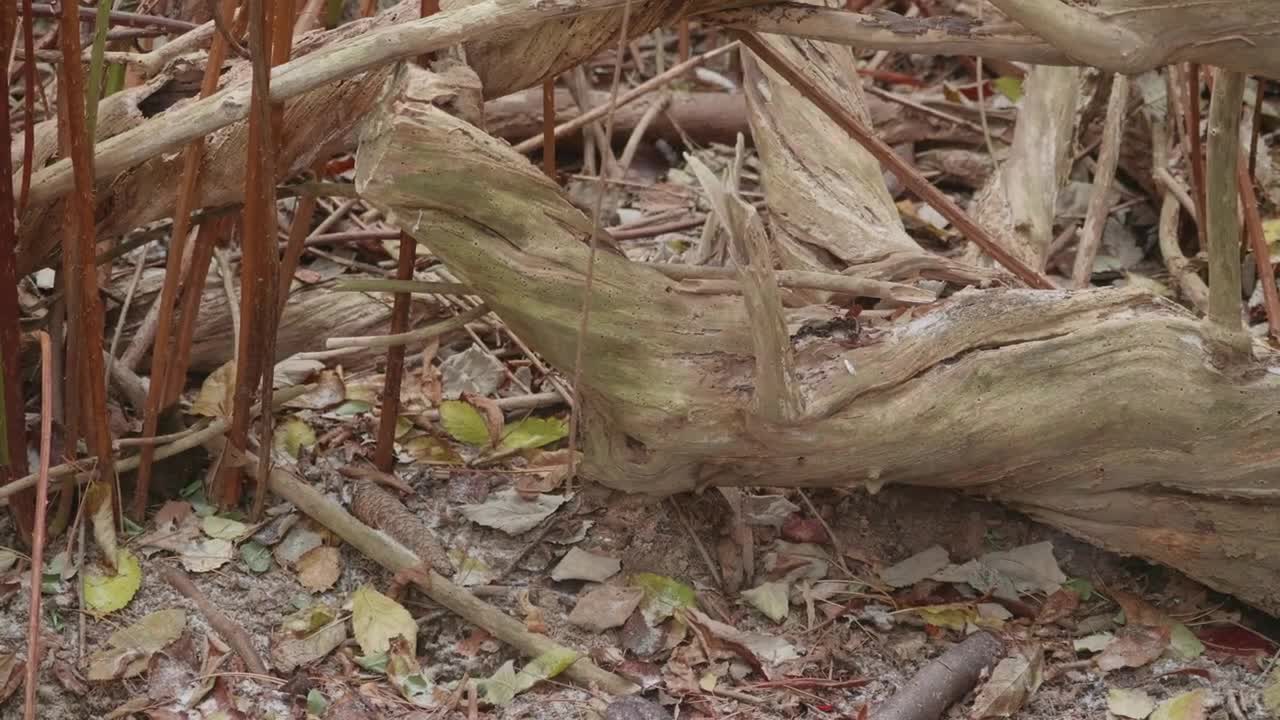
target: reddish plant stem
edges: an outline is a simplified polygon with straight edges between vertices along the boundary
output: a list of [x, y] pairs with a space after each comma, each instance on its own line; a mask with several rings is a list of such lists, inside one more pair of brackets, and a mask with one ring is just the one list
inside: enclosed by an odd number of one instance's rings
[[180, 300], [180, 318], [174, 345], [174, 359], [164, 380], [167, 387], [164, 402], [168, 406], [175, 402], [185, 388], [187, 370], [190, 363], [191, 348], [194, 340], [194, 332], [215, 247], [231, 225], [233, 218], [220, 217], [204, 221], [199, 227]]
[[[24, 404], [20, 363], [20, 309], [17, 291], [16, 251], [17, 247], [11, 156], [7, 153], [0, 153], [0, 177], [6, 185], [0, 189], [0, 385], [3, 389], [0, 399], [5, 434], [0, 443], [0, 466], [0, 484], [6, 484], [15, 478], [25, 476], [27, 469], [27, 457]], [[32, 493], [28, 491], [15, 498], [10, 507], [20, 538], [25, 542], [32, 537], [34, 510]], [[14, 37], [17, 19], [13, 3], [0, 7], [0, 57], [8, 57]], [[11, 130], [9, 104], [9, 75], [6, 71], [0, 81], [0, 116], [0, 138], [7, 143], [11, 140]]]
[[[266, 178], [267, 183], [264, 214], [270, 218], [263, 241], [263, 248], [268, 276], [263, 286], [264, 293], [261, 299], [261, 311], [263, 354], [260, 395], [264, 408], [271, 408], [274, 376], [273, 370], [279, 317], [278, 284], [280, 284], [279, 257], [276, 247], [277, 221], [276, 200], [273, 163], [270, 174]], [[274, 416], [269, 410], [260, 415], [260, 448], [256, 488], [250, 517], [253, 522], [260, 521], [265, 505], [272, 456]], [[270, 58], [272, 67], [287, 62], [292, 50], [292, 31], [295, 20], [295, 0], [275, 0], [275, 14], [271, 20]], [[270, 117], [272, 134], [270, 147], [262, 149], [277, 153], [284, 145], [284, 102], [278, 102], [271, 105]], [[269, 74], [264, 93], [269, 91]]]
[[52, 350], [49, 335], [43, 332], [37, 332], [41, 354], [41, 426], [38, 480], [35, 492], [36, 498], [36, 508], [32, 542], [28, 629], [28, 646], [26, 671], [24, 716], [25, 720], [35, 720], [39, 669], [41, 658], [40, 643], [41, 581], [45, 540], [45, 508], [48, 498], [48, 487], [51, 458], [53, 375]]
[[690, 24], [688, 18], [679, 20], [678, 31], [677, 46], [678, 62], [685, 62], [690, 58], [691, 50], [691, 41]]
[[[287, 303], [293, 277], [300, 263], [301, 255], [307, 243], [311, 222], [318, 204], [318, 195], [306, 194], [298, 198], [294, 215], [292, 219], [280, 269], [279, 284], [277, 288], [277, 326]], [[318, 179], [322, 177], [326, 163], [318, 160], [312, 169]]]
[[[274, 150], [272, 140], [272, 112], [269, 97], [269, 81], [271, 50], [271, 19], [266, 0], [249, 0], [247, 13], [253, 76], [248, 125], [248, 152], [245, 182], [244, 231], [241, 238], [243, 251], [241, 262], [240, 313], [241, 320], [236, 361], [236, 380], [232, 403], [232, 418], [227, 437], [227, 443], [213, 495], [224, 510], [235, 507], [241, 502], [243, 473], [239, 461], [246, 449], [254, 391], [260, 384], [263, 366], [273, 364], [265, 357], [266, 347], [263, 317], [266, 302], [274, 293], [274, 265], [276, 257], [274, 191]], [[270, 454], [270, 446], [262, 449], [263, 454]]]
[[[203, 137], [193, 141], [184, 149], [183, 168], [174, 215], [174, 223], [166, 262], [165, 279], [157, 303], [156, 323], [143, 327], [155, 328], [149, 385], [143, 423], [143, 436], [156, 435], [159, 416], [168, 405], [168, 373], [171, 359], [170, 344], [174, 313], [191, 224], [191, 214], [198, 202], [200, 181], [200, 166], [204, 156], [205, 142]], [[154, 446], [143, 446], [130, 512], [134, 520], [141, 521], [144, 516], [151, 482]], [[199, 96], [207, 97], [216, 91], [220, 69], [226, 56], [227, 44], [221, 34], [214, 34]], [[234, 12], [236, 0], [221, 0], [220, 12], [225, 16]]]
[[[393, 472], [395, 461], [394, 442], [400, 404], [400, 393], [404, 369], [405, 345], [388, 347], [382, 401], [374, 460], [375, 467], [384, 472]], [[408, 232], [402, 232], [400, 236], [396, 280], [412, 280], [416, 256], [416, 241]], [[404, 292], [394, 293], [390, 332], [394, 335], [408, 331], [411, 294]], [[426, 18], [439, 11], [439, 0], [421, 0], [420, 16]], [[419, 58], [424, 65], [429, 65], [430, 57], [426, 56]]]
[[113, 507], [118, 516], [120, 508], [106, 404], [105, 369], [102, 344], [104, 321], [96, 270], [96, 241], [94, 188], [93, 149], [86, 127], [86, 103], [77, 7], [74, 3], [66, 2], [61, 9], [59, 40], [63, 61], [59, 66], [60, 91], [58, 104], [67, 142], [67, 155], [72, 160], [75, 194], [67, 202], [67, 231], [75, 235], [64, 242], [65, 265], [69, 266], [68, 288], [76, 291], [68, 295], [68, 309], [73, 337], [80, 338], [74, 355], [81, 370], [74, 376], [78, 381], [82, 426], [90, 451], [97, 456], [99, 477], [114, 489]]
[[[197, 28], [196, 24], [186, 21], [173, 19], [161, 16], [119, 11], [112, 11], [109, 17], [112, 24], [142, 28], [155, 27], [179, 33], [184, 33]], [[27, 17], [58, 17], [58, 12], [52, 4], [44, 3], [24, 6], [23, 11]], [[79, 8], [79, 17], [90, 22], [96, 18], [96, 9], [92, 7]]]
[[740, 32], [738, 36], [744, 45], [788, 82], [900, 179], [902, 183], [946, 218], [967, 238], [1031, 288], [1054, 289], [1053, 285], [1045, 276], [1029, 267], [1002, 248], [994, 237], [974, 221], [949, 198], [930, 183], [913, 167], [860, 122], [851, 112], [814, 84], [788, 61], [754, 35]]
[[[35, 124], [36, 67], [34, 61], [28, 60], [23, 63], [24, 95], [23, 101], [25, 121], [23, 151], [23, 165], [20, 194], [18, 206], [19, 210], [25, 209], [30, 190], [31, 178], [33, 173]], [[23, 21], [23, 41], [24, 52], [27, 58], [33, 58], [35, 53], [34, 24], [29, 21]], [[31, 16], [32, 0], [23, 0], [27, 16]], [[10, 166], [10, 177], [13, 172]]]
[[1244, 153], [1241, 148], [1241, 156], [1237, 166], [1237, 179], [1242, 206], [1245, 230], [1257, 268], [1258, 281], [1262, 286], [1265, 308], [1270, 338], [1273, 345], [1280, 345], [1280, 293], [1277, 289], [1274, 271], [1270, 262], [1270, 250], [1266, 241], [1259, 212], [1257, 195]]
[[1206, 213], [1204, 151], [1200, 132], [1201, 121], [1200, 98], [1200, 64], [1190, 62], [1188, 66], [1187, 83], [1188, 96], [1187, 109], [1187, 135], [1190, 145], [1190, 164], [1192, 183], [1191, 192], [1196, 205], [1198, 241], [1200, 250], [1204, 251], [1207, 247], [1205, 221]]
[[[386, 365], [382, 403], [374, 462], [376, 468], [384, 472], [392, 472], [395, 461], [394, 445], [404, 364], [405, 345], [395, 345], [387, 349]], [[396, 280], [412, 280], [416, 251], [416, 241], [407, 233], [401, 233]], [[390, 332], [394, 334], [407, 332], [411, 299], [411, 293], [394, 293]]]

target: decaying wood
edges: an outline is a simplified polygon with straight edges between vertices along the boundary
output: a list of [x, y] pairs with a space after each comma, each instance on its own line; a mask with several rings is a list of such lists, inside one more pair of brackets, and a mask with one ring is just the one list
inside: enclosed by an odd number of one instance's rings
[[[380, 293], [341, 292], [322, 284], [311, 286], [300, 286], [291, 293], [280, 323], [276, 347], [276, 360], [300, 352], [322, 350], [327, 337], [370, 334], [384, 332], [389, 328], [390, 306]], [[190, 371], [200, 373], [212, 372], [233, 356], [235, 342], [229, 302], [217, 276], [211, 276], [205, 290], [192, 348]], [[145, 308], [158, 292], [163, 278], [162, 270], [147, 270], [140, 283], [130, 321], [139, 321]]]
[[[1043, 269], [1052, 240], [1057, 196], [1070, 171], [1076, 112], [1079, 101], [1080, 71], [1074, 68], [1038, 66], [1031, 70], [1025, 82], [1026, 92], [1021, 106], [1007, 160], [1002, 162], [974, 198], [973, 212], [976, 219], [995, 235], [1005, 249], [1031, 267]], [[971, 246], [965, 256], [972, 261], [988, 260], [976, 246]], [[995, 157], [986, 162], [998, 162]]]
[[242, 659], [250, 672], [260, 675], [267, 675], [269, 670], [254, 647], [252, 641], [242, 625], [234, 621], [222, 612], [195, 584], [185, 572], [174, 566], [161, 567], [160, 572], [165, 581], [192, 602], [210, 625]]
[[[1258, 347], [1252, 359], [1231, 354], [1216, 333], [1184, 310], [1138, 291], [963, 291], [909, 324], [869, 335], [856, 348], [821, 347], [796, 357], [807, 419], [801, 424], [769, 424], [750, 407], [755, 366], [742, 298], [676, 294], [668, 277], [608, 253], [597, 260], [593, 315], [582, 382], [586, 458], [584, 472], [595, 480], [627, 491], [661, 494], [714, 485], [865, 486], [873, 492], [888, 482], [927, 485], [982, 493], [1115, 551], [1144, 555], [1273, 612], [1280, 609], [1280, 528], [1272, 521], [1280, 496], [1273, 440], [1280, 428], [1280, 378], [1265, 371], [1277, 359]], [[591, 222], [554, 185], [505, 143], [437, 109], [390, 101], [363, 138], [357, 164], [357, 190], [430, 248], [516, 332], [556, 366], [570, 372]]]
[[993, 4], [1020, 25], [985, 26], [959, 17], [917, 19], [886, 12], [869, 15], [797, 3], [783, 3], [715, 13], [706, 20], [751, 31], [787, 35], [844, 44], [868, 49], [937, 54], [974, 55], [1048, 65], [1088, 64], [1114, 73], [1134, 74], [1181, 62], [1197, 62], [1275, 78], [1280, 77], [1280, 59], [1274, 27], [1280, 19], [1280, 7], [1268, 0], [1101, 0], [1083, 7], [1061, 0], [993, 0]]

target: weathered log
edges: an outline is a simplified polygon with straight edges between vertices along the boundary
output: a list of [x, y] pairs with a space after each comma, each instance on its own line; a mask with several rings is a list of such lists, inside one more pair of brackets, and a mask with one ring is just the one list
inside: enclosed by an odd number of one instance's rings
[[[770, 424], [751, 405], [757, 369], [741, 297], [681, 295], [661, 273], [610, 254], [597, 255], [582, 385], [587, 476], [626, 491], [661, 494], [714, 485], [864, 486], [873, 492], [888, 482], [925, 485], [984, 494], [1111, 549], [1157, 560], [1274, 613], [1280, 610], [1280, 530], [1273, 517], [1280, 502], [1280, 456], [1272, 447], [1280, 425], [1280, 377], [1267, 371], [1274, 358], [1259, 348], [1254, 359], [1238, 360], [1214, 331], [1181, 308], [1136, 291], [1061, 292], [1000, 290], [962, 292], [909, 324], [868, 334], [853, 349], [832, 345], [807, 349], [795, 357], [807, 414], [792, 424]], [[590, 221], [554, 185], [505, 143], [437, 109], [391, 101], [369, 127], [357, 159], [357, 189], [447, 262], [512, 328], [557, 367], [572, 372]]]

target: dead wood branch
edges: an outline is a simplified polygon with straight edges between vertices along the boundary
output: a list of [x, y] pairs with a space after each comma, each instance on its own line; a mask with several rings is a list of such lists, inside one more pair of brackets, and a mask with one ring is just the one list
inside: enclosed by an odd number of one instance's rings
[[269, 670], [254, 647], [252, 640], [248, 635], [243, 626], [231, 619], [215, 606], [194, 583], [190, 577], [179, 568], [171, 566], [163, 566], [160, 574], [168, 584], [191, 601], [205, 618], [209, 624], [241, 658], [250, 672], [260, 675], [269, 675]]
[[[1039, 66], [1032, 69], [1024, 83], [1026, 94], [1020, 109], [1008, 155], [975, 196], [972, 211], [976, 220], [993, 233], [1002, 246], [1029, 266], [1038, 269], [1044, 267], [1053, 238], [1053, 228], [1058, 194], [1070, 171], [1079, 91], [1080, 70], [1073, 68]], [[965, 257], [974, 262], [983, 262], [984, 257], [977, 246], [970, 246]], [[997, 158], [988, 158], [987, 162], [996, 163]]]
[[786, 35], [886, 51], [979, 56], [1047, 65], [1091, 65], [1110, 72], [1134, 75], [1167, 65], [1189, 61], [1226, 67], [1238, 71], [1280, 78], [1280, 58], [1277, 54], [1274, 27], [1280, 16], [1280, 9], [1270, 0], [1104, 0], [1084, 8], [1059, 0], [993, 0], [994, 4], [1021, 25], [988, 27], [957, 17], [909, 18], [884, 11], [873, 16], [797, 3], [785, 3], [718, 12], [704, 18], [708, 21], [755, 32]]
[[[662, 273], [605, 252], [597, 260], [592, 322], [582, 380], [587, 477], [632, 492], [664, 494], [719, 484], [807, 486], [906, 483], [980, 492], [1105, 547], [1162, 562], [1267, 610], [1280, 610], [1280, 530], [1272, 520], [1280, 494], [1273, 440], [1279, 429], [1280, 378], [1262, 371], [1270, 356], [1252, 360], [1226, 352], [1217, 334], [1181, 309], [1136, 291], [1057, 292], [1006, 290], [960, 292], [923, 316], [855, 348], [823, 346], [796, 359], [810, 419], [801, 425], [770, 424], [751, 410], [752, 343], [741, 297], [678, 294]], [[511, 146], [436, 108], [392, 99], [363, 140], [357, 161], [357, 190], [432, 250], [519, 335], [562, 371], [571, 371], [591, 222]]]
[[1003, 642], [991, 633], [983, 631], [970, 636], [927, 664], [871, 715], [877, 720], [937, 720], [952, 705], [974, 688], [985, 670], [992, 668], [1004, 651]]

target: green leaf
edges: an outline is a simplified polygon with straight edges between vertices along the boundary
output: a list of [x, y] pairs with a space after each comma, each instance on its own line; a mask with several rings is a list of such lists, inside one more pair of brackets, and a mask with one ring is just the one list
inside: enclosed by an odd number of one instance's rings
[[202, 531], [211, 538], [233, 541], [244, 535], [248, 530], [248, 526], [239, 521], [216, 515], [203, 517], [201, 524]]
[[371, 655], [362, 655], [354, 657], [354, 662], [361, 667], [368, 671], [381, 674], [387, 673], [388, 653], [384, 652]]
[[319, 717], [324, 715], [328, 706], [328, 700], [316, 689], [312, 688], [307, 695], [307, 710], [308, 714]]
[[578, 660], [580, 655], [573, 651], [563, 648], [558, 648], [546, 652], [532, 660], [518, 674], [514, 670], [513, 661], [508, 661], [489, 678], [478, 683], [484, 695], [485, 702], [498, 707], [509, 705], [516, 695], [531, 688], [539, 682], [556, 676]]
[[241, 545], [239, 550], [241, 558], [252, 573], [259, 574], [265, 572], [271, 568], [271, 550], [254, 539]]
[[1170, 649], [1179, 657], [1184, 660], [1189, 660], [1200, 656], [1205, 651], [1205, 647], [1186, 625], [1179, 623], [1172, 626], [1170, 637]]
[[352, 596], [352, 621], [354, 634], [365, 656], [389, 651], [391, 639], [400, 635], [407, 640], [410, 648], [416, 647], [417, 626], [410, 613], [398, 603], [375, 589], [369, 584], [355, 590]]
[[1093, 584], [1086, 579], [1080, 578], [1072, 578], [1062, 583], [1062, 587], [1078, 595], [1081, 601], [1086, 601], [1092, 598], [1095, 592]]
[[86, 573], [84, 580], [84, 600], [86, 608], [94, 615], [100, 617], [125, 607], [132, 599], [141, 585], [142, 577], [140, 565], [136, 557], [126, 549], [119, 549], [117, 557], [117, 574], [108, 577]]
[[454, 400], [449, 400], [442, 403], [439, 410], [442, 426], [452, 437], [460, 442], [477, 447], [483, 447], [489, 445], [490, 438], [487, 425], [483, 417], [476, 408], [465, 402]]
[[559, 418], [553, 417], [542, 418], [534, 417], [527, 417], [515, 424], [508, 427], [499, 446], [499, 450], [519, 450], [537, 448], [557, 441], [566, 437], [568, 433], [568, 424]]
[[273, 436], [273, 446], [276, 450], [285, 454], [292, 458], [297, 459], [302, 449], [314, 446], [317, 441], [317, 436], [310, 425], [297, 417], [290, 417], [276, 426]]
[[331, 414], [337, 416], [352, 416], [370, 412], [372, 408], [371, 403], [360, 400], [347, 400], [332, 410]]
[[1010, 76], [998, 77], [992, 82], [995, 89], [1011, 101], [1015, 103], [1019, 101], [1023, 95], [1022, 81], [1019, 78]]
[[696, 602], [696, 595], [691, 587], [668, 577], [650, 573], [639, 573], [632, 577], [631, 584], [643, 590], [644, 594], [640, 607], [646, 621], [652, 628], [672, 615], [676, 610], [694, 607]]
[[464, 460], [448, 442], [438, 437], [424, 435], [407, 440], [404, 444], [404, 449], [417, 461], [430, 464], [443, 464], [458, 465], [463, 464]]

